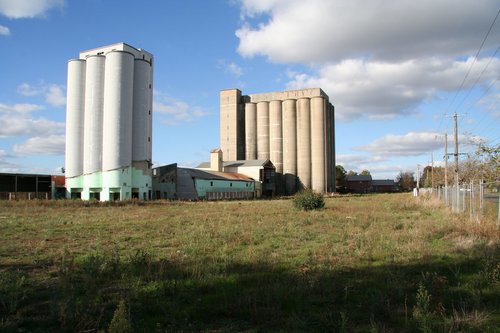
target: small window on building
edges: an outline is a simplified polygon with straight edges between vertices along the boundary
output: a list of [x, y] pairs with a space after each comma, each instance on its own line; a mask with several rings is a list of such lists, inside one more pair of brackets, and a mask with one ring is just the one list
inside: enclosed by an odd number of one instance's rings
[[151, 84], [149, 84], [149, 89], [151, 89]]
[[149, 110], [149, 115], [151, 115], [151, 110]]
[[232, 187], [232, 183], [230, 183], [230, 187]]
[[149, 136], [148, 138], [148, 142], [150, 142], [151, 141]]
[[213, 181], [211, 181], [210, 184], [210, 186], [213, 186]]

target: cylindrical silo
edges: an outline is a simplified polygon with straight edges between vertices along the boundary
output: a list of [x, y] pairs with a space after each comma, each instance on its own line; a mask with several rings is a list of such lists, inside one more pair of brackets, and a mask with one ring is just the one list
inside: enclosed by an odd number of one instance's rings
[[336, 191], [336, 169], [335, 148], [335, 119], [334, 106], [331, 104], [329, 104], [329, 109], [331, 117], [330, 126], [330, 142], [331, 146], [329, 148], [331, 151], [331, 158], [330, 162], [332, 166], [331, 169], [332, 187], [331, 191], [334, 192]]
[[311, 188], [311, 134], [310, 111], [310, 98], [300, 98], [297, 102], [297, 170], [298, 184], [300, 188]]
[[150, 103], [150, 91], [149, 86], [151, 81], [150, 78], [151, 71], [149, 62], [142, 59], [135, 59], [134, 63], [133, 90], [133, 104], [132, 127], [132, 161], [147, 161], [149, 158], [149, 148], [148, 148], [151, 139], [149, 135]]
[[313, 97], [311, 100], [311, 153], [312, 173], [311, 177], [312, 187], [313, 190], [321, 193], [325, 193], [325, 165], [326, 161], [325, 156], [325, 101], [323, 97]]
[[133, 96], [134, 56], [128, 52], [118, 51], [113, 51], [106, 54], [105, 71], [105, 88], [103, 126], [103, 170], [105, 171], [130, 166], [132, 159], [132, 120]]
[[283, 172], [285, 179], [285, 193], [287, 196], [296, 192], [297, 174], [297, 144], [296, 121], [296, 100], [292, 99], [288, 99], [283, 102], [283, 109], [282, 113], [283, 119]]
[[270, 159], [270, 153], [269, 130], [269, 102], [258, 102], [257, 105], [257, 159], [261, 160], [265, 160]]
[[283, 172], [283, 149], [282, 126], [282, 102], [278, 100], [270, 101], [270, 118], [269, 116], [270, 124], [270, 160], [274, 165], [276, 169], [275, 182], [276, 189], [275, 190], [277, 194], [282, 194], [282, 181], [281, 177]]
[[65, 168], [65, 176], [69, 178], [82, 175], [83, 171], [83, 152], [84, 120], [85, 94], [85, 80], [86, 64], [85, 60], [79, 59], [68, 61], [67, 94], [66, 131], [66, 145]]
[[152, 164], [152, 143], [153, 139], [152, 132], [153, 107], [152, 103], [153, 87], [153, 65], [152, 63], [153, 59], [151, 58], [149, 63], [150, 67], [149, 72], [150, 70], [150, 74], [149, 76], [150, 80], [149, 85], [148, 109], [148, 116], [149, 116], [147, 121], [148, 125], [148, 136], [149, 140], [148, 147], [148, 158], [147, 158]]
[[282, 101], [275, 100], [270, 102], [270, 161], [274, 164], [277, 173], [283, 173], [283, 149], [282, 126]]
[[[84, 144], [84, 161], [83, 174], [89, 174], [97, 172], [102, 169], [102, 144], [104, 91], [105, 57], [96, 55], [87, 58], [86, 71], [85, 97]], [[92, 184], [89, 184], [90, 187], [97, 187]]]
[[257, 105], [254, 103], [246, 103], [245, 106], [245, 160], [257, 160]]

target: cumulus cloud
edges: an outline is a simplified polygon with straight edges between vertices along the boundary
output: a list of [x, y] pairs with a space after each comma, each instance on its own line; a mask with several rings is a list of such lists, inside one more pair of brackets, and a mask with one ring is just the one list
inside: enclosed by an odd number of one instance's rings
[[176, 125], [183, 122], [191, 122], [198, 118], [211, 114], [203, 108], [198, 106], [192, 106], [183, 101], [172, 98], [156, 90], [154, 96], [153, 108], [154, 112], [160, 116], [160, 121], [166, 125]]
[[64, 123], [49, 120], [42, 117], [34, 117], [31, 112], [43, 109], [43, 107], [35, 104], [16, 104], [12, 105], [4, 104], [0, 104], [0, 137], [12, 137], [21, 135], [30, 136], [42, 135], [59, 134], [64, 133], [65, 127]]
[[14, 104], [12, 105], [0, 103], [0, 115], [3, 114], [26, 114], [35, 111], [44, 109], [42, 108], [44, 107], [36, 104], [23, 103], [19, 104]]
[[233, 62], [229, 62], [223, 59], [218, 61], [218, 68], [223, 70], [225, 74], [230, 74], [236, 77], [240, 77], [243, 73], [243, 69], [235, 63]]
[[10, 35], [10, 29], [8, 27], [1, 25], [0, 26], [0, 35], [4, 35], [6, 36]]
[[45, 97], [45, 101], [52, 106], [57, 107], [63, 107], [66, 103], [66, 98], [64, 89], [64, 86], [53, 84], [47, 84], [43, 82], [35, 85], [32, 85], [27, 83], [23, 83], [17, 87], [17, 92], [22, 95], [28, 97], [39, 96], [43, 95]]
[[[451, 0], [436, 1], [429, 0], [417, 1], [405, 0], [399, 1], [381, 0], [367, 3], [362, 0], [341, 1], [331, 0], [265, 0], [241, 0], [242, 26], [235, 32], [240, 41], [238, 51], [243, 57], [263, 56], [277, 63], [297, 63], [305, 65], [309, 68], [300, 72], [289, 72], [288, 89], [321, 87], [332, 99], [337, 111], [337, 120], [351, 120], [361, 117], [372, 119], [385, 119], [417, 112], [417, 107], [427, 100], [434, 98], [441, 92], [453, 92], [461, 88], [460, 84], [474, 61], [473, 69], [463, 89], [468, 89], [481, 70], [486, 69], [477, 84], [484, 86], [498, 78], [500, 63], [498, 58], [464, 58], [463, 55], [476, 53], [479, 42], [478, 36], [483, 36], [498, 9], [498, 3], [494, 0], [485, 0], [479, 4], [473, 0], [464, 0], [459, 7]], [[494, 46], [500, 35], [500, 29], [493, 29], [483, 49]]]
[[[402, 157], [407, 156], [417, 156], [429, 153], [433, 151], [444, 147], [444, 139], [442, 133], [432, 132], [410, 132], [402, 135], [389, 134], [366, 145], [356, 147], [355, 150], [370, 152], [375, 155], [383, 157], [393, 157], [398, 156]], [[462, 135], [458, 138], [460, 143], [466, 143], [470, 142], [470, 139]]]
[[47, 89], [47, 91], [45, 95], [45, 101], [49, 104], [56, 107], [61, 107], [65, 105], [66, 103], [66, 98], [65, 93], [63, 89], [63, 87], [56, 85], [50, 85]]
[[65, 2], [64, 0], [0, 0], [0, 13], [7, 17], [16, 19], [21, 18], [31, 18], [44, 15], [48, 11], [53, 8], [59, 8], [63, 6]]
[[[249, 57], [262, 54], [272, 61], [283, 63], [311, 63], [339, 61], [343, 59], [363, 57], [375, 60], [401, 60], [424, 56], [431, 52], [437, 55], [453, 56], [457, 54], [469, 54], [478, 48], [478, 37], [483, 35], [498, 9], [498, 2], [494, 0], [484, 0], [479, 3], [474, 0], [463, 0], [458, 7], [455, 0], [423, 0], [419, 1], [407, 0], [394, 1], [384, 0], [367, 2], [362, 0], [339, 1], [325, 0], [276, 0], [272, 1], [254, 0], [242, 0], [242, 13], [247, 19], [235, 34], [240, 40], [238, 51], [242, 56]], [[494, 45], [500, 35], [498, 28], [487, 42], [486, 47]]]
[[[478, 77], [482, 69], [486, 68], [481, 77], [480, 84], [485, 84], [497, 78], [500, 67], [500, 58], [489, 58], [476, 60], [472, 58], [462, 61], [434, 58], [426, 58], [396, 62], [388, 62], [368, 61], [361, 59], [348, 59], [336, 64], [329, 64], [321, 67], [317, 74], [311, 75], [293, 72], [289, 73], [290, 81], [286, 87], [293, 89], [298, 89], [312, 87], [322, 87], [328, 95], [333, 97], [332, 103], [336, 106], [336, 117], [340, 120], [348, 120], [366, 116], [372, 119], [385, 119], [416, 112], [416, 108], [422, 101], [433, 98], [438, 91], [454, 91], [460, 88], [460, 83], [474, 60], [475, 64], [470, 74], [471, 77]], [[473, 83], [469, 80], [463, 88], [467, 88]]]
[[64, 154], [65, 146], [65, 135], [49, 135], [41, 137], [43, 136], [32, 137], [27, 140], [23, 143], [19, 144], [15, 144], [13, 147], [13, 151], [20, 156], [33, 155], [59, 155]]

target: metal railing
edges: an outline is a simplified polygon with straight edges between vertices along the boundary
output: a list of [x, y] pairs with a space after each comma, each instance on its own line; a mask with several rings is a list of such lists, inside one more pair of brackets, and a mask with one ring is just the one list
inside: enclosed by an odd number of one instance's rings
[[467, 184], [462, 184], [457, 187], [451, 186], [434, 189], [430, 191], [455, 213], [460, 214], [468, 214], [472, 221], [480, 222], [486, 220], [494, 220], [499, 228], [500, 226], [500, 181], [487, 183], [480, 181], [472, 181]]

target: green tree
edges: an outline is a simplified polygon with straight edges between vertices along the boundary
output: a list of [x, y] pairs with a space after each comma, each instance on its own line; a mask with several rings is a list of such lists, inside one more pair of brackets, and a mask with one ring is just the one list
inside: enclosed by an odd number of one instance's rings
[[352, 170], [348, 171], [350, 172], [347, 172], [346, 176], [357, 176], [358, 174], [358, 173]]
[[371, 174], [369, 170], [364, 169], [364, 170], [361, 171], [360, 175], [363, 176], [370, 176]]
[[401, 189], [401, 190], [406, 191], [410, 191], [415, 185], [415, 181], [413, 172], [407, 171], [405, 172], [401, 171], [396, 178], [396, 182]]
[[338, 186], [345, 186], [346, 175], [347, 173], [343, 166], [341, 165], [336, 165], [336, 182]]

